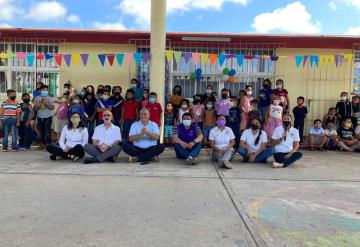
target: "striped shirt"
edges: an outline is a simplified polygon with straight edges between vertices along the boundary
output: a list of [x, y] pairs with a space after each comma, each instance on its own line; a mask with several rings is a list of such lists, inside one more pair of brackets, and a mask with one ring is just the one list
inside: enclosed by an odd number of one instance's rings
[[2, 119], [15, 118], [16, 118], [19, 113], [21, 113], [21, 109], [20, 105], [17, 101], [13, 101], [9, 99], [6, 99], [8, 100], [2, 102], [0, 108], [0, 112], [2, 116]]

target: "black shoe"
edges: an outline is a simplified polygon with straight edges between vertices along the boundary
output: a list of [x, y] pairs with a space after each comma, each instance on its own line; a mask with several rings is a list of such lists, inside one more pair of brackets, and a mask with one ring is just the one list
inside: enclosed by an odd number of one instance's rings
[[88, 164], [97, 163], [97, 160], [94, 158], [84, 158], [83, 162], [84, 164]]
[[140, 162], [140, 165], [147, 165], [151, 163], [148, 162]]
[[50, 160], [55, 161], [56, 161], [57, 158], [56, 155], [50, 155]]
[[115, 157], [111, 157], [111, 158], [106, 159], [106, 161], [113, 163], [117, 162], [116, 161]]

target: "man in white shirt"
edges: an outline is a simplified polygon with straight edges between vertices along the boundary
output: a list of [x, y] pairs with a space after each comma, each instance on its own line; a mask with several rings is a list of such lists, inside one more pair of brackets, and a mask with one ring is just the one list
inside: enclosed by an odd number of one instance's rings
[[275, 147], [275, 152], [274, 156], [275, 162], [273, 162], [273, 168], [282, 168], [290, 165], [302, 157], [302, 153], [298, 151], [299, 146], [300, 138], [298, 130], [291, 126], [292, 120], [292, 116], [289, 114], [283, 114], [283, 125], [285, 126], [280, 126], [276, 128], [273, 134], [272, 138], [272, 142]]
[[112, 124], [113, 115], [112, 115], [111, 111], [107, 110], [103, 112], [103, 119], [104, 123], [96, 127], [94, 133], [92, 137], [92, 144], [87, 144], [84, 148], [85, 152], [93, 157], [84, 159], [84, 164], [108, 161], [114, 163], [116, 158], [121, 151], [121, 146], [119, 145], [121, 141], [121, 133], [120, 128]]

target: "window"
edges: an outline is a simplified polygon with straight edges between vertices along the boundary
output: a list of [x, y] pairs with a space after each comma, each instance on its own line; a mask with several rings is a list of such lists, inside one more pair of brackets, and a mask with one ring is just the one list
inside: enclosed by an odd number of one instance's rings
[[7, 86], [6, 73], [4, 71], [0, 71], [0, 93], [5, 93], [7, 89], [6, 84]]
[[353, 79], [353, 90], [355, 94], [360, 95], [360, 51], [356, 52], [355, 51], [354, 62]]

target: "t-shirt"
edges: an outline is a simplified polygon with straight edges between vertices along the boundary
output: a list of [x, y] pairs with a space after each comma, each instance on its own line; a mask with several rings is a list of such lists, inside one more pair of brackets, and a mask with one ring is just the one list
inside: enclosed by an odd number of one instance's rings
[[2, 102], [0, 106], [0, 110], [2, 113], [2, 117], [3, 119], [12, 118], [16, 118], [17, 116], [17, 114], [21, 113], [21, 109], [20, 105], [17, 101], [13, 101], [9, 99], [5, 100], [7, 101]]
[[[288, 153], [292, 151], [293, 149], [293, 143], [296, 142], [300, 142], [299, 131], [293, 127], [290, 127], [286, 136], [286, 139], [282, 140], [281, 141], [279, 144], [275, 145], [275, 149], [276, 153]], [[283, 137], [281, 136], [284, 134], [285, 130], [283, 126], [278, 126], [275, 130], [272, 136], [272, 139], [277, 140], [278, 140]]]
[[274, 89], [273, 88], [272, 93], [280, 98], [281, 105], [288, 105], [288, 103], [286, 99], [287, 94], [288, 96], [288, 91], [286, 89], [276, 90], [278, 89]]
[[[45, 97], [39, 96], [34, 99], [34, 105], [40, 106], [39, 107], [37, 111], [37, 117], [43, 119], [47, 118], [52, 117], [53, 113], [53, 110], [49, 109], [44, 103], [40, 103], [41, 101], [41, 100]], [[54, 100], [54, 99], [48, 96], [47, 95], [46, 99], [49, 104], [53, 104]]]
[[353, 136], [355, 132], [353, 128], [345, 129], [344, 127], [340, 127], [338, 130], [339, 137], [345, 140], [349, 140], [352, 139]]
[[97, 126], [92, 137], [93, 140], [98, 140], [98, 144], [100, 145], [104, 144], [108, 145], [112, 145], [115, 141], [122, 141], [120, 128], [112, 124], [111, 125], [109, 128], [106, 128], [104, 124], [100, 124], [102, 125]]
[[194, 120], [194, 121], [198, 123], [198, 122], [202, 122], [203, 121], [202, 117], [204, 112], [204, 107], [205, 109], [204, 105], [200, 104], [201, 105], [192, 105], [192, 109]]
[[221, 130], [217, 127], [213, 128], [210, 132], [209, 136], [209, 140], [214, 141], [215, 146], [219, 148], [223, 148], [227, 146], [228, 146], [231, 140], [235, 139], [234, 133], [230, 127], [224, 126], [226, 127], [222, 130]]
[[[244, 142], [253, 152], [257, 152], [261, 147], [261, 144], [266, 144], [267, 142], [267, 136], [265, 131], [261, 131], [261, 135], [260, 132], [260, 131], [255, 135], [253, 134], [251, 129], [245, 129], [243, 133], [240, 140]], [[260, 133], [260, 139], [258, 143], [259, 144], [255, 144], [256, 138], [257, 138]]]
[[314, 127], [311, 127], [309, 131], [309, 134], [312, 135], [324, 135], [325, 133], [325, 131], [322, 127], [318, 129]]
[[295, 119], [305, 119], [306, 115], [308, 112], [307, 107], [303, 106], [304, 107], [299, 107], [297, 106], [293, 108], [293, 112]]
[[[132, 124], [130, 129], [129, 136], [137, 135], [141, 133], [141, 132], [144, 127], [150, 132], [159, 135], [159, 130], [158, 126], [155, 122], [151, 121], [149, 121], [145, 126], [141, 121], [137, 121]], [[152, 139], [147, 135], [143, 135], [143, 137], [133, 142], [133, 145], [144, 149], [157, 145], [157, 140]]]
[[131, 100], [125, 100], [123, 107], [124, 107], [124, 114], [123, 119], [126, 120], [131, 120], [133, 121], [137, 119], [137, 116], [138, 102], [134, 100], [130, 101]]
[[28, 121], [30, 117], [31, 112], [30, 111], [30, 107], [29, 109], [30, 104], [22, 103], [20, 103], [21, 110], [21, 114], [20, 121]]
[[143, 98], [144, 91], [143, 93], [143, 88], [140, 87], [140, 86], [136, 86], [131, 89], [133, 89], [135, 94], [134, 95], [135, 100], [137, 101], [141, 101]]
[[216, 114], [219, 115], [229, 116], [229, 110], [231, 107], [231, 102], [230, 98], [226, 98], [228, 99], [219, 99], [216, 101], [215, 108]]
[[241, 118], [240, 120], [241, 115], [241, 111], [239, 107], [231, 107], [229, 110], [229, 116], [228, 125], [240, 125], [240, 124]]
[[173, 104], [174, 106], [179, 107], [180, 107], [181, 101], [183, 98], [181, 95], [171, 95], [169, 98], [169, 102]]
[[57, 119], [62, 120], [64, 120], [68, 118], [68, 113], [69, 107], [67, 103], [63, 103], [58, 106], [57, 115], [56, 114], [57, 118]]
[[265, 89], [261, 89], [259, 93], [259, 107], [268, 107], [270, 105], [271, 93], [272, 92], [271, 88], [263, 88]]
[[117, 97], [113, 96], [111, 96], [110, 99], [113, 103], [112, 111], [114, 119], [119, 120], [121, 115], [121, 110], [124, 100], [122, 96]]
[[92, 100], [85, 99], [84, 102], [85, 102], [84, 107], [85, 112], [88, 116], [89, 117], [93, 116], [95, 112], [96, 101], [97, 103], [96, 99], [92, 99]]
[[147, 110], [148, 108], [150, 112], [150, 120], [154, 122], [159, 126], [161, 125], [161, 116], [163, 112], [162, 108], [160, 103], [156, 102], [154, 103], [148, 103], [146, 106]]
[[69, 119], [73, 113], [79, 113], [82, 120], [83, 119], [85, 118], [84, 107], [83, 105], [71, 105], [68, 112]]
[[325, 135], [328, 137], [332, 137], [337, 136], [337, 131], [334, 129], [332, 129], [328, 130], [330, 129], [325, 129]]
[[200, 129], [197, 125], [193, 123], [187, 130], [183, 124], [181, 124], [177, 125], [174, 129], [173, 131], [173, 135], [177, 135], [180, 140], [186, 143], [189, 143], [193, 141], [197, 138], [197, 136], [201, 135], [202, 133]]
[[[110, 99], [106, 100], [101, 99], [99, 100], [98, 100], [96, 104], [96, 108], [99, 108], [106, 109], [113, 106], [113, 102]], [[103, 112], [98, 112], [98, 120], [103, 120], [103, 116], [102, 118]]]
[[211, 110], [205, 109], [204, 116], [204, 126], [208, 126], [213, 127], [215, 124], [215, 111], [216, 110], [212, 109]]
[[164, 117], [164, 125], [167, 126], [173, 126], [174, 124], [174, 112], [169, 112], [171, 113], [165, 112]]

